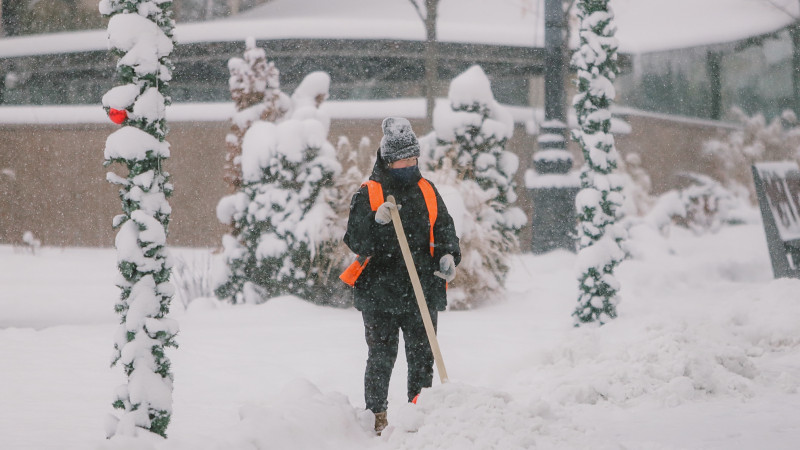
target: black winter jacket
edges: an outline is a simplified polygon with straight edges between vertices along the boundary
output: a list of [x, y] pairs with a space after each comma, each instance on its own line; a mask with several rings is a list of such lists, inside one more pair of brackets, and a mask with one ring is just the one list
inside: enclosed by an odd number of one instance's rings
[[[382, 225], [375, 222], [375, 212], [371, 210], [367, 187], [363, 185], [352, 198], [347, 229], [344, 238], [345, 243], [355, 254], [372, 257], [354, 285], [355, 306], [359, 311], [410, 312], [419, 310], [394, 228], [391, 223]], [[443, 311], [447, 303], [445, 281], [433, 273], [439, 269], [439, 259], [446, 254], [452, 254], [457, 265], [460, 261], [461, 253], [453, 222], [437, 189], [433, 186], [437, 201], [438, 211], [434, 229], [434, 256], [430, 255], [430, 221], [426, 204], [416, 179], [404, 186], [395, 182], [379, 152], [370, 179], [382, 184], [384, 199], [393, 194], [400, 207], [399, 213], [429, 309]]]

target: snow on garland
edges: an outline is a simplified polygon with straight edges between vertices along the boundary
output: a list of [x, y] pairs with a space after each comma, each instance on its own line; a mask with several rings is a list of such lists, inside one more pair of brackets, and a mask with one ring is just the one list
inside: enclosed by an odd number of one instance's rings
[[278, 295], [289, 294], [324, 303], [330, 291], [326, 275], [330, 267], [330, 257], [343, 231], [338, 228], [334, 205], [339, 201], [333, 188], [334, 178], [342, 171], [336, 157], [336, 150], [327, 140], [330, 118], [318, 108], [328, 96], [330, 76], [323, 72], [313, 72], [306, 77], [292, 94], [289, 112], [274, 122], [263, 120], [254, 122], [242, 139], [242, 189], [220, 200], [217, 210], [218, 220], [232, 225], [239, 235], [228, 234], [223, 237], [223, 260], [220, 273], [214, 274], [217, 297], [237, 303], [259, 303]]
[[454, 218], [457, 224], [462, 223], [460, 234], [463, 259], [459, 267], [460, 273], [448, 294], [450, 306], [457, 309], [468, 308], [501, 295], [508, 268], [507, 254], [518, 249], [517, 233], [528, 220], [521, 209], [512, 205], [517, 200], [513, 178], [520, 164], [516, 155], [504, 149], [513, 132], [513, 117], [494, 99], [488, 77], [477, 64], [453, 79], [449, 89], [449, 106], [438, 105], [434, 112], [434, 132], [422, 139], [424, 167], [433, 172], [431, 178], [445, 195], [452, 188], [451, 203], [458, 202], [459, 209], [463, 205], [463, 218]]
[[621, 178], [614, 173], [618, 162], [618, 155], [610, 128], [611, 120], [610, 105], [615, 96], [613, 81], [617, 73], [617, 41], [614, 35], [613, 13], [608, 6], [608, 0], [580, 0], [577, 5], [580, 22], [580, 45], [572, 59], [572, 64], [577, 70], [578, 93], [573, 99], [580, 129], [573, 130], [573, 138], [580, 143], [585, 161], [581, 171], [581, 188], [576, 198], [578, 225], [579, 251], [576, 264], [580, 290], [577, 307], [573, 314], [576, 326], [586, 323], [606, 323], [617, 315], [616, 308], [620, 286], [613, 271], [625, 257], [620, 244], [625, 235], [624, 227], [617, 223], [620, 207], [623, 203]]
[[120, 57], [116, 67], [121, 84], [107, 92], [102, 101], [105, 109], [114, 122], [124, 126], [107, 137], [104, 153], [106, 167], [114, 162], [125, 166], [128, 171], [126, 178], [109, 171], [107, 181], [120, 186], [123, 213], [114, 218], [113, 225], [118, 231], [115, 241], [120, 276], [117, 283], [122, 292], [115, 309], [121, 316], [121, 323], [115, 337], [112, 365], [122, 364], [128, 381], [116, 389], [113, 407], [120, 410], [119, 416], [110, 413], [106, 426], [106, 436], [136, 436], [145, 431], [166, 437], [166, 430], [171, 418], [173, 379], [165, 349], [176, 346], [177, 322], [166, 317], [174, 289], [170, 282], [171, 268], [166, 247], [167, 229], [171, 211], [167, 198], [172, 192], [169, 175], [161, 166], [169, 155], [169, 144], [164, 140], [167, 133], [165, 106], [169, 103], [168, 88], [172, 67], [168, 58], [174, 46], [172, 31], [174, 26], [170, 2], [135, 0], [100, 0], [99, 9], [104, 16], [110, 16], [108, 27], [109, 46], [113, 54]]

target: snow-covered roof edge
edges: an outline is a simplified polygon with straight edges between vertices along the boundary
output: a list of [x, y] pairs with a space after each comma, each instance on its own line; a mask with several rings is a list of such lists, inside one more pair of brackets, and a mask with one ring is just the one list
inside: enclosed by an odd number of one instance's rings
[[[0, 125], [49, 124], [111, 124], [101, 105], [0, 106]], [[409, 98], [389, 100], [366, 100], [326, 101], [321, 108], [333, 119], [380, 119], [390, 116], [399, 116], [414, 119], [423, 119], [426, 113], [425, 98]], [[167, 107], [166, 116], [168, 121], [177, 122], [222, 122], [230, 120], [235, 111], [233, 102], [218, 102], [214, 103], [175, 103]], [[515, 123], [523, 125], [530, 130], [530, 124], [543, 122], [543, 109], [521, 106], [504, 105], [513, 118]], [[612, 132], [620, 134], [629, 134], [632, 128], [622, 119], [612, 118]], [[577, 123], [573, 113], [570, 119], [570, 126], [575, 127]], [[441, 98], [437, 102], [446, 102], [449, 100]]]
[[670, 114], [647, 111], [635, 108], [624, 106], [612, 106], [611, 110], [613, 114], [620, 116], [633, 116], [653, 118], [661, 120], [692, 125], [706, 126], [719, 128], [736, 129], [741, 127], [738, 124], [719, 120], [707, 119], [688, 116]]
[[[795, 20], [791, 14], [800, 14], [799, 6], [793, 3], [784, 13], [776, 6], [750, 0], [614, 0], [620, 52], [629, 53], [646, 53], [735, 42], [780, 30]], [[425, 33], [422, 23], [409, 8], [406, 15], [379, 14], [372, 16], [340, 14], [333, 18], [311, 12], [283, 17], [235, 17], [205, 22], [178, 24], [174, 30], [178, 44], [243, 41], [250, 36], [260, 40], [295, 39], [334, 39], [424, 41]], [[544, 45], [543, 28], [537, 15], [539, 10], [521, 18], [520, 11], [495, 5], [496, 13], [486, 18], [486, 10], [477, 9], [471, 13], [449, 19], [443, 16], [437, 25], [438, 41], [540, 48]], [[108, 48], [106, 30], [91, 30], [27, 36], [0, 38], [0, 58], [104, 50]], [[577, 44], [577, 32], [573, 32], [573, 45]], [[359, 3], [347, 0], [346, 4], [355, 5]]]
[[[260, 40], [303, 39], [333, 39], [425, 41], [425, 34], [420, 25], [391, 19], [366, 21], [360, 20], [340, 20], [334, 23], [323, 19], [282, 19], [278, 20], [216, 21], [184, 24], [175, 27], [175, 39], [179, 45], [206, 42], [243, 42], [250, 37]], [[0, 38], [0, 58], [108, 50], [107, 30], [89, 30], [14, 37]], [[453, 24], [444, 24], [440, 29], [439, 42], [460, 42], [528, 47], [538, 47], [526, 33], [516, 29], [499, 29], [488, 26], [480, 26]]]

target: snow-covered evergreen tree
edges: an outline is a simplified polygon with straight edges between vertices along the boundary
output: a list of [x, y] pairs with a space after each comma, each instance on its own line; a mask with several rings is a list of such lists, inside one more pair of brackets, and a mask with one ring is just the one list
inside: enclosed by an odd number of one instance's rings
[[620, 286], [613, 272], [625, 256], [620, 244], [626, 232], [618, 222], [619, 209], [623, 202], [621, 178], [614, 173], [618, 163], [618, 157], [611, 129], [610, 105], [615, 96], [613, 81], [617, 73], [617, 44], [613, 14], [608, 5], [609, 0], [579, 0], [577, 5], [580, 24], [580, 45], [573, 56], [572, 63], [577, 70], [578, 93], [573, 100], [580, 128], [573, 131], [573, 138], [580, 143], [584, 158], [584, 164], [581, 170], [581, 189], [576, 198], [578, 221], [579, 252], [577, 258], [580, 294], [574, 316], [576, 326], [586, 323], [606, 323], [617, 315], [616, 308]]
[[228, 60], [229, 77], [229, 87], [236, 111], [232, 119], [231, 131], [226, 137], [227, 150], [224, 177], [232, 192], [236, 192], [241, 185], [241, 147], [242, 139], [252, 123], [258, 120], [276, 122], [282, 119], [290, 107], [289, 97], [280, 90], [279, 73], [273, 62], [267, 60], [265, 51], [257, 46], [253, 37], [246, 39], [246, 48], [242, 58], [235, 57]]
[[242, 144], [242, 190], [222, 200], [218, 207], [218, 218], [224, 223], [233, 223], [240, 232], [238, 236], [226, 235], [223, 240], [225, 265], [224, 272], [218, 276], [217, 295], [221, 298], [230, 298], [234, 303], [259, 302], [278, 295], [291, 294], [323, 303], [327, 296], [326, 270], [330, 265], [332, 250], [343, 232], [338, 228], [334, 206], [339, 201], [333, 191], [334, 178], [342, 170], [336, 159], [336, 149], [327, 141], [330, 119], [318, 108], [328, 96], [330, 78], [325, 72], [315, 72], [308, 75], [297, 88], [291, 99], [292, 107], [285, 120], [277, 124], [265, 121], [256, 121], [245, 134]]
[[169, 175], [163, 168], [164, 160], [169, 157], [169, 146], [165, 139], [167, 128], [164, 111], [169, 99], [167, 90], [172, 68], [169, 57], [174, 45], [171, 3], [140, 0], [102, 0], [99, 5], [100, 13], [109, 17], [108, 34], [110, 50], [120, 58], [117, 64], [120, 85], [110, 90], [103, 98], [103, 104], [110, 117], [124, 126], [108, 136], [104, 153], [106, 165], [118, 162], [128, 170], [125, 178], [109, 171], [108, 180], [120, 186], [123, 213], [114, 218], [113, 225], [119, 229], [115, 242], [120, 273], [118, 284], [122, 292], [115, 309], [121, 316], [121, 324], [115, 337], [113, 364], [122, 364], [128, 381], [116, 389], [113, 407], [120, 410], [119, 416], [110, 415], [106, 430], [109, 438], [116, 435], [134, 436], [146, 430], [164, 437], [171, 417], [173, 377], [165, 349], [176, 346], [177, 322], [166, 317], [174, 290], [170, 282], [171, 265], [168, 261], [166, 238], [171, 209], [166, 199], [172, 192]]
[[521, 209], [512, 205], [516, 200], [514, 177], [519, 165], [517, 156], [504, 148], [513, 131], [513, 117], [494, 99], [488, 78], [480, 66], [473, 66], [452, 80], [449, 91], [449, 105], [437, 105], [434, 114], [434, 133], [422, 140], [423, 152], [422, 158], [424, 167], [433, 172], [430, 176], [440, 190], [445, 186], [453, 186], [460, 194], [465, 207], [464, 229], [461, 233], [462, 261], [459, 267], [460, 273], [448, 295], [453, 308], [467, 308], [501, 295], [508, 268], [508, 253], [518, 249], [517, 231], [526, 223], [527, 219]]
[[252, 293], [251, 297], [255, 298], [258, 294], [247, 281], [249, 277], [244, 250], [240, 243], [239, 236], [243, 227], [250, 225], [245, 216], [249, 200], [243, 189], [241, 161], [243, 138], [254, 122], [260, 121], [274, 123], [282, 121], [291, 107], [291, 99], [280, 90], [279, 71], [271, 61], [267, 62], [265, 50], [257, 47], [254, 38], [248, 38], [243, 58], [234, 57], [229, 60], [228, 65], [230, 75], [229, 88], [237, 111], [232, 118], [231, 132], [226, 136], [227, 149], [224, 178], [233, 192], [219, 201], [217, 208], [217, 216], [222, 223], [230, 226], [230, 232], [223, 236], [223, 244], [226, 270], [216, 274], [213, 283], [218, 296], [222, 298], [230, 298], [235, 304], [244, 301], [244, 290]]

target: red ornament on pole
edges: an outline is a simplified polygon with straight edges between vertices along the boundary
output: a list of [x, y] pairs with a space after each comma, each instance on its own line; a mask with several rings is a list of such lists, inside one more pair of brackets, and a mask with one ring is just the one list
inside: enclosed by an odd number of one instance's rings
[[124, 110], [118, 110], [110, 107], [108, 114], [111, 121], [117, 124], [122, 124], [127, 118], [127, 111], [123, 109]]

